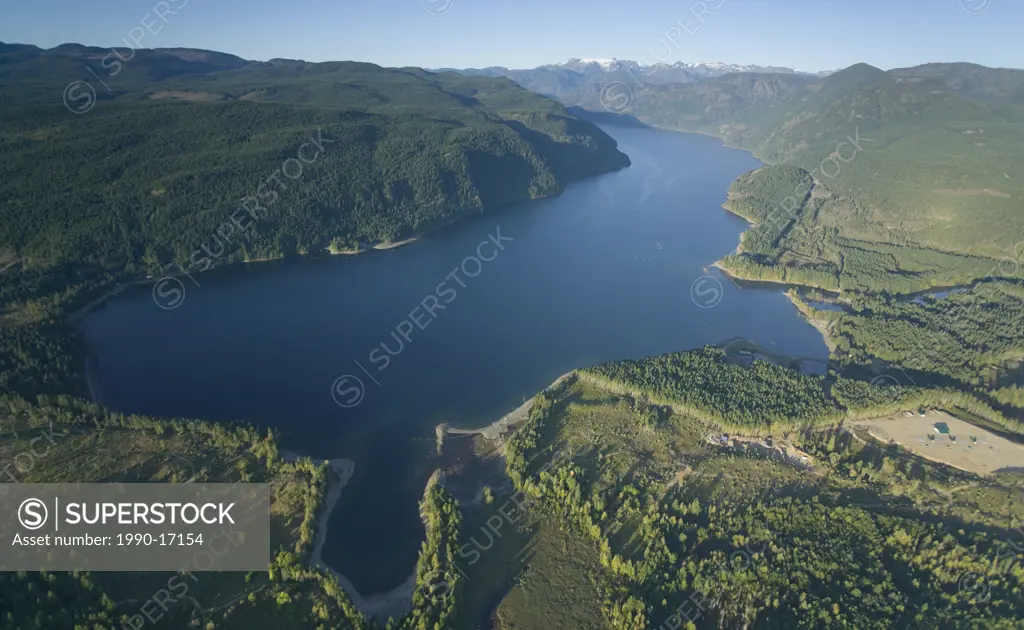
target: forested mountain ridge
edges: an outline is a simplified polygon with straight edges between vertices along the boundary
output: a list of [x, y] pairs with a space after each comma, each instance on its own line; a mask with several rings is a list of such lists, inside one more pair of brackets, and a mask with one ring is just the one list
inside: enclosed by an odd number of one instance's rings
[[[779, 188], [765, 211], [774, 213], [778, 222], [768, 250], [750, 251], [745, 240], [743, 255], [725, 261], [726, 268], [743, 277], [807, 283], [831, 289], [867, 289], [905, 292], [984, 278], [997, 262], [1012, 256], [1024, 226], [1024, 70], [990, 68], [959, 62], [884, 71], [862, 63], [821, 78], [781, 74], [731, 74], [695, 83], [665, 85], [625, 83], [613, 103], [605, 85], [590, 85], [562, 100], [601, 112], [610, 106], [653, 126], [713, 134], [733, 145], [750, 150], [767, 163], [760, 183], [789, 180], [770, 173], [780, 165], [798, 167], [813, 177], [816, 189], [811, 199], [809, 189]], [[736, 181], [730, 196], [734, 199], [754, 194], [748, 186], [757, 175]], [[801, 203], [784, 202], [791, 196]]]
[[[28, 257], [27, 265], [89, 264], [113, 272], [156, 272], [162, 265], [258, 259], [400, 239], [470, 213], [482, 212], [510, 202], [558, 194], [569, 181], [629, 165], [610, 137], [590, 123], [575, 118], [558, 103], [526, 91], [506, 79], [436, 74], [417, 69], [388, 69], [366, 63], [340, 62], [317, 64], [287, 60], [251, 62], [219, 53], [179, 49], [122, 51], [123, 59], [103, 50], [68, 44], [48, 51], [0, 43], [0, 200], [4, 229], [0, 237], [0, 255], [7, 260]], [[249, 223], [244, 239], [218, 239], [216, 233], [243, 201], [258, 194], [263, 208]], [[109, 92], [86, 72], [86, 66], [112, 74], [99, 74]], [[64, 104], [56, 99], [69, 81]]]
[[239, 68], [254, 63], [229, 54], [206, 50], [177, 48], [173, 49], [102, 48], [70, 43], [46, 49], [30, 45], [0, 42], [0, 84], [9, 88], [12, 84], [27, 83], [42, 85], [67, 83], [71, 81], [94, 79], [87, 68], [91, 69], [114, 90], [122, 90], [181, 75], [205, 73]]
[[633, 85], [657, 84], [662, 85], [699, 82], [705, 79], [740, 73], [782, 75], [811, 77], [815, 74], [777, 66], [742, 65], [715, 62], [702, 62], [690, 63], [679, 61], [668, 63], [668, 58], [663, 59], [652, 51], [652, 55], [645, 55], [642, 62], [614, 59], [584, 59], [574, 58], [562, 63], [548, 64], [528, 69], [513, 69], [497, 66], [482, 68], [458, 69], [446, 68], [441, 70], [456, 72], [467, 75], [507, 77], [525, 88], [535, 92], [563, 100], [573, 97], [578, 91], [590, 85], [606, 85], [617, 81]]

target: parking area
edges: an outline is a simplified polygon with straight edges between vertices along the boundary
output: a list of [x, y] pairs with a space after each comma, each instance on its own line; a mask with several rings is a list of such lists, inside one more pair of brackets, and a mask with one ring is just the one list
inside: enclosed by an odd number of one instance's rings
[[1024, 447], [944, 412], [931, 410], [922, 416], [917, 414], [907, 415], [901, 414], [883, 418], [853, 422], [853, 426], [864, 427], [872, 437], [887, 443], [891, 441], [925, 458], [950, 465], [977, 474], [991, 474], [1005, 468], [1024, 468]]

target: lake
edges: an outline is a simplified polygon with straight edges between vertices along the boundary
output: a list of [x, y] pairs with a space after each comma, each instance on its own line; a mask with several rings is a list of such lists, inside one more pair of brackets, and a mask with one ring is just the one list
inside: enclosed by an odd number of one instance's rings
[[100, 400], [117, 411], [226, 421], [237, 420], [280, 429], [287, 448], [316, 457], [351, 457], [357, 468], [332, 517], [324, 559], [348, 577], [363, 595], [389, 590], [412, 572], [423, 533], [416, 506], [429, 473], [435, 425], [444, 421], [458, 427], [482, 426], [499, 418], [567, 371], [600, 362], [653, 355], [746, 337], [775, 352], [825, 360], [829, 353], [818, 331], [802, 320], [779, 286], [739, 287], [709, 265], [735, 249], [746, 222], [720, 208], [732, 179], [760, 165], [749, 153], [727, 148], [711, 137], [629, 127], [605, 127], [634, 162], [628, 169], [573, 184], [558, 198], [518, 204], [464, 220], [402, 247], [356, 255], [241, 265], [197, 275], [177, 309], [157, 308], [149, 287], [125, 292], [88, 316], [82, 325], [95, 357], [94, 379]]

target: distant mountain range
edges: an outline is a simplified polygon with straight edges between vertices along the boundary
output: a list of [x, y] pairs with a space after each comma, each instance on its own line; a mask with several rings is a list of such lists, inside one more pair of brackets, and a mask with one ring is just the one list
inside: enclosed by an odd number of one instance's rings
[[508, 73], [526, 73], [544, 69], [561, 69], [589, 75], [622, 72], [632, 72], [640, 76], [665, 79], [664, 73], [673, 72], [672, 80], [683, 82], [715, 77], [732, 73], [765, 73], [802, 74], [812, 76], [825, 76], [833, 71], [827, 71], [814, 73], [786, 67], [749, 64], [732, 64], [720, 62], [697, 62], [691, 63], [679, 61], [672, 63], [643, 64], [630, 60], [621, 60], [614, 58], [573, 58], [563, 63], [543, 65], [537, 68], [515, 70], [504, 67], [496, 66], [479, 69], [443, 69], [469, 74], [508, 75]]
[[436, 70], [455, 72], [468, 75], [503, 76], [534, 92], [562, 99], [588, 85], [609, 83], [618, 81], [634, 86], [686, 83], [691, 83], [735, 73], [782, 74], [811, 78], [825, 76], [832, 72], [811, 73], [785, 67], [709, 62], [690, 63], [681, 61], [670, 63], [642, 64], [636, 61], [611, 58], [573, 58], [563, 63], [549, 64], [530, 69], [513, 69], [497, 66], [478, 69], [461, 69], [447, 68]]

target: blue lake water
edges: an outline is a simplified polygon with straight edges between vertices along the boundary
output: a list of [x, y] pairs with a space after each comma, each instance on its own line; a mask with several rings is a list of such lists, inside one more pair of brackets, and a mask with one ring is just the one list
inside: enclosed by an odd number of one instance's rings
[[639, 128], [605, 127], [634, 162], [630, 168], [570, 185], [563, 195], [469, 218], [400, 248], [357, 255], [236, 266], [195, 276], [200, 288], [186, 281], [185, 302], [171, 311], [155, 307], [149, 287], [118, 296], [86, 319], [83, 327], [96, 356], [96, 379], [102, 400], [118, 411], [250, 422], [282, 430], [287, 448], [318, 457], [352, 457], [357, 469], [332, 518], [324, 558], [349, 577], [363, 594], [389, 590], [411, 573], [423, 533], [416, 505], [429, 474], [435, 424], [475, 427], [494, 421], [567, 371], [600, 362], [666, 353], [745, 336], [776, 352], [823, 359], [829, 354], [818, 331], [802, 320], [779, 286], [740, 288], [709, 265], [734, 250], [747, 223], [720, 208], [732, 179], [760, 165], [749, 153], [724, 147], [714, 138]]

